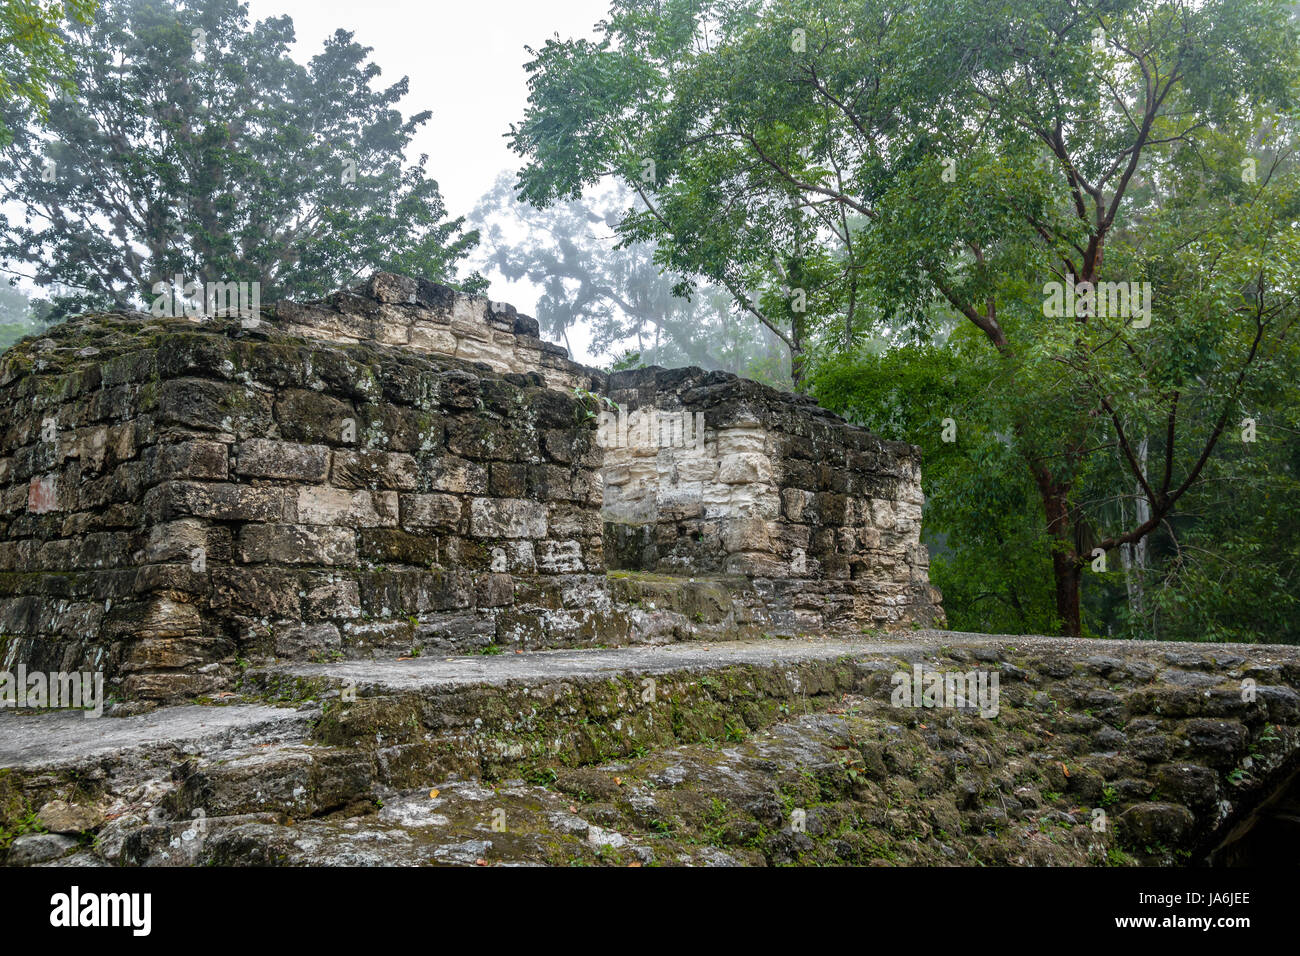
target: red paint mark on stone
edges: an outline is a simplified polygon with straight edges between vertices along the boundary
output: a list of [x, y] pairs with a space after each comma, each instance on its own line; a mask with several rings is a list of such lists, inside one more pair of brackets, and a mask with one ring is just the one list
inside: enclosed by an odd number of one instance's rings
[[28, 510], [33, 513], [39, 514], [59, 510], [57, 480], [51, 476], [32, 478], [29, 487]]

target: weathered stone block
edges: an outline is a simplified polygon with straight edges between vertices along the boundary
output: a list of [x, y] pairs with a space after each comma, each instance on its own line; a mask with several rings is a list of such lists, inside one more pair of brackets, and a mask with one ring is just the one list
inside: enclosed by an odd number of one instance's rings
[[156, 449], [150, 457], [149, 481], [154, 482], [172, 479], [223, 480], [228, 478], [229, 447], [222, 442], [198, 440], [163, 445]]
[[544, 538], [547, 532], [547, 517], [545, 505], [539, 502], [517, 499], [476, 498], [471, 501], [470, 514], [470, 530], [474, 536], [484, 538]]
[[336, 525], [356, 528], [377, 527], [396, 527], [399, 514], [397, 492], [354, 491], [329, 487], [298, 488], [296, 502], [296, 512], [298, 523]]
[[537, 554], [538, 568], [545, 573], [553, 574], [564, 573], [575, 573], [583, 571], [585, 567], [581, 545], [575, 541], [546, 541], [539, 544]]
[[282, 394], [275, 402], [275, 418], [283, 437], [290, 440], [317, 443], [341, 444], [345, 442], [350, 431], [355, 432], [357, 415], [352, 405], [331, 396], [308, 390], [290, 390]]
[[238, 559], [244, 563], [264, 563], [326, 565], [355, 565], [357, 558], [356, 532], [350, 528], [322, 525], [248, 524], [241, 529], [238, 539]]
[[203, 379], [175, 379], [163, 382], [158, 399], [158, 425], [179, 425], [189, 428], [230, 433], [240, 437], [267, 433], [271, 420], [271, 402], [264, 393], [230, 382], [220, 382]]
[[750, 453], [736, 453], [723, 456], [720, 461], [716, 480], [723, 484], [738, 484], [749, 485], [770, 483], [772, 479], [772, 471], [770, 461], [765, 455]]
[[383, 452], [370, 449], [340, 449], [334, 451], [330, 483], [341, 488], [363, 488], [401, 490], [415, 490], [418, 484], [418, 464], [411, 454]]
[[409, 343], [412, 347], [431, 352], [452, 355], [456, 354], [457, 338], [450, 329], [429, 324], [417, 322], [410, 328]]
[[415, 494], [399, 496], [401, 524], [406, 529], [432, 529], [452, 531], [459, 531], [463, 529], [463, 500], [453, 494]]
[[367, 561], [379, 564], [406, 564], [428, 567], [438, 563], [440, 555], [440, 542], [438, 538], [426, 533], [415, 534], [404, 530], [392, 528], [371, 528], [360, 531], [360, 556]]
[[59, 485], [57, 477], [53, 475], [44, 475], [31, 479], [28, 486], [27, 503], [27, 510], [34, 514], [43, 514], [55, 511], [61, 510]]
[[280, 522], [293, 520], [295, 506], [291, 491], [279, 488], [250, 486], [228, 483], [202, 483], [183, 481], [165, 482], [150, 490], [146, 497], [146, 509], [155, 520], [168, 520], [176, 517], [191, 516], [223, 521], [245, 521]]
[[481, 608], [502, 607], [514, 603], [515, 593], [514, 579], [510, 574], [502, 573], [490, 573], [479, 578], [475, 586], [476, 605]]
[[475, 462], [452, 456], [436, 458], [423, 464], [422, 474], [423, 484], [430, 491], [448, 492], [458, 494], [483, 495], [488, 492], [488, 473], [485, 467]]
[[309, 445], [293, 442], [264, 439], [250, 439], [239, 444], [236, 449], [234, 470], [236, 474], [243, 476], [315, 483], [324, 482], [328, 476], [330, 457], [329, 447], [322, 445]]
[[342, 643], [338, 627], [332, 623], [308, 625], [297, 623], [292, 623], [275, 628], [274, 635], [274, 652], [280, 657], [298, 660], [324, 656], [339, 649]]

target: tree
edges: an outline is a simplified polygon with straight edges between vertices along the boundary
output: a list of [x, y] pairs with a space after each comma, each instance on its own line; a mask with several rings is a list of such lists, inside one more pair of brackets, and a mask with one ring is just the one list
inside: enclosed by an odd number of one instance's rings
[[1056, 624], [1050, 586], [1051, 548], [1041, 522], [1035, 518], [1035, 488], [1006, 435], [969, 412], [981, 403], [982, 377], [967, 353], [980, 349], [980, 343], [960, 329], [953, 339], [943, 342], [872, 348], [820, 357], [810, 390], [819, 403], [883, 437], [921, 445], [923, 461], [922, 485], [926, 498], [922, 539], [931, 550], [930, 579], [943, 593], [946, 620], [953, 629], [986, 633], [1040, 633]]
[[[58, 92], [70, 93], [72, 89], [66, 78], [71, 66], [62, 47], [61, 25], [68, 19], [87, 24], [95, 7], [93, 0], [7, 0], [0, 8], [0, 106], [31, 109], [40, 117], [46, 116], [51, 96]], [[0, 119], [0, 143], [7, 142], [12, 134]]]
[[[623, 219], [623, 235], [658, 239], [668, 267], [722, 283], [759, 322], [784, 327], [799, 369], [810, 339], [852, 341], [862, 323], [883, 323], [894, 337], [926, 339], [955, 319], [977, 333], [983, 353], [965, 353], [982, 378], [981, 401], [958, 428], [1003, 433], [1034, 483], [1042, 528], [1051, 540], [1052, 590], [1060, 629], [1080, 634], [1083, 574], [1159, 529], [1202, 476], [1227, 428], [1277, 362], [1297, 313], [1297, 206], [1294, 111], [1300, 55], [1288, 4], [1272, 0], [919, 0], [776, 0], [714, 0], [646, 6], [617, 0], [597, 42], [551, 40], [533, 56], [529, 108], [512, 141], [526, 159], [520, 192], [536, 203], [573, 195], [612, 174], [645, 194], [648, 212]], [[1105, 472], [1109, 494], [1144, 503], [1123, 512], [1100, 506], [1085, 489]]]
[[42, 331], [49, 325], [48, 312], [48, 303], [41, 300], [32, 301], [16, 286], [0, 281], [0, 351], [8, 348], [22, 338]]
[[438, 187], [425, 173], [425, 157], [404, 166], [403, 150], [429, 113], [404, 118], [394, 105], [406, 92], [407, 80], [372, 90], [380, 71], [349, 33], [338, 30], [306, 67], [287, 55], [294, 31], [287, 16], [249, 24], [245, 7], [233, 0], [174, 5], [157, 0], [106, 3], [90, 25], [69, 27], [65, 43], [79, 95], [52, 103], [48, 122], [6, 110], [15, 138], [0, 153], [0, 179], [7, 199], [26, 208], [22, 221], [7, 223], [0, 240], [0, 257], [32, 268], [31, 278], [42, 287], [59, 281], [76, 291], [57, 302], [59, 310], [122, 307], [148, 298], [179, 274], [185, 282], [259, 282], [262, 298], [321, 295], [354, 281], [365, 269], [384, 268], [453, 281], [456, 263], [477, 241], [459, 219], [447, 220]]
[[654, 243], [620, 243], [614, 229], [635, 198], [626, 189], [615, 188], [598, 197], [559, 203], [543, 210], [514, 199], [510, 174], [503, 174], [469, 218], [483, 237], [484, 265], [511, 280], [526, 279], [542, 288], [536, 314], [544, 331], [568, 341], [568, 331], [579, 322], [589, 325], [593, 350], [627, 363], [675, 367], [689, 365], [729, 371], [778, 384], [789, 383], [773, 338], [731, 315], [729, 294], [712, 286], [697, 287], [689, 299], [678, 295], [656, 262]]

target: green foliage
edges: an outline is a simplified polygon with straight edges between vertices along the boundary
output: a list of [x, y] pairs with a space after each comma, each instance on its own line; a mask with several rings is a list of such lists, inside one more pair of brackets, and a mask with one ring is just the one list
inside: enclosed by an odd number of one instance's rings
[[402, 153], [429, 113], [404, 118], [395, 106], [408, 89], [406, 80], [374, 90], [380, 70], [346, 31], [337, 31], [305, 67], [288, 56], [294, 28], [287, 16], [249, 24], [246, 7], [233, 0], [192, 3], [157, 0], [110, 0], [88, 25], [69, 24], [63, 43], [77, 94], [54, 101], [45, 120], [15, 102], [3, 105], [3, 120], [13, 131], [12, 141], [0, 151], [0, 178], [8, 187], [7, 198], [26, 209], [20, 221], [8, 220], [0, 237], [0, 258], [29, 266], [37, 285], [69, 287], [57, 300], [57, 312], [147, 304], [177, 274], [185, 281], [260, 282], [262, 300], [322, 295], [353, 282], [372, 267], [453, 280], [456, 264], [477, 240], [458, 220], [447, 220], [438, 188], [420, 161], [406, 166]]
[[[88, 23], [95, 6], [94, 0], [6, 0], [0, 7], [0, 105], [33, 111], [39, 117], [47, 117], [50, 98], [58, 92], [71, 93], [73, 89], [67, 78], [71, 66], [64, 49], [60, 30], [66, 20]], [[0, 116], [0, 144], [8, 142], [12, 134]]]
[[[949, 625], [957, 629], [991, 633], [1038, 633], [1055, 629], [1049, 544], [1042, 530], [1032, 481], [995, 420], [991, 422], [981, 411], [977, 361], [964, 362], [957, 347], [911, 344], [877, 354], [869, 351], [827, 358], [818, 364], [810, 389], [821, 404], [885, 438], [920, 445], [923, 459], [922, 481], [927, 500], [922, 537], [932, 551], [931, 580], [942, 591]], [[944, 441], [946, 421], [955, 425], [955, 441]]]
[[[814, 378], [840, 408], [859, 402], [879, 423], [907, 421], [936, 469], [927, 526], [952, 549], [935, 567], [963, 621], [1039, 628], [1048, 618], [1039, 595], [1049, 590], [1059, 626], [1068, 633], [1123, 627], [1113, 597], [1125, 561], [1140, 569], [1145, 546], [1161, 561], [1205, 481], [1235, 459], [1222, 445], [1241, 416], [1278, 408], [1268, 393], [1297, 372], [1288, 340], [1300, 311], [1300, 181], [1296, 162], [1300, 43], [1289, 4], [1276, 0], [920, 0], [711, 0], [653, 5], [616, 0], [595, 41], [553, 39], [533, 53], [528, 111], [513, 129], [513, 146], [527, 161], [519, 177], [520, 196], [540, 205], [572, 198], [611, 175], [633, 188], [639, 202], [617, 225], [624, 241], [656, 241], [658, 262], [682, 283], [713, 282], [790, 346], [795, 384]], [[956, 359], [958, 451], [931, 450], [932, 399], [915, 394], [932, 357], [860, 358], [862, 348], [897, 349], [907, 343], [943, 343]], [[838, 351], [865, 363], [863, 374], [903, 375], [879, 395], [832, 389]], [[1277, 574], [1243, 584], [1254, 598], [1291, 580], [1285, 555], [1263, 548]], [[1077, 309], [1053, 309], [1074, 282], [1112, 284]], [[1158, 629], [1155, 605], [1135, 588], [1125, 597], [1148, 634]], [[1104, 573], [1091, 570], [1098, 550], [1110, 561]], [[1176, 570], [1188, 584], [1197, 579], [1185, 560]]]

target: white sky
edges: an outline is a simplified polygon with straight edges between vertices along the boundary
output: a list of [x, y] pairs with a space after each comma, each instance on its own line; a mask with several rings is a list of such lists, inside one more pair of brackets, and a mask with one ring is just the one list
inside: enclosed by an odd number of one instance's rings
[[[399, 104], [405, 116], [428, 109], [433, 115], [410, 144], [409, 159], [428, 153], [428, 172], [438, 182], [451, 216], [467, 215], [503, 169], [516, 170], [521, 163], [504, 138], [510, 124], [522, 118], [527, 96], [524, 46], [540, 47], [548, 37], [558, 33], [562, 38], [594, 36], [593, 25], [607, 13], [609, 0], [493, 0], [410, 2], [380, 0], [247, 0], [252, 21], [287, 14], [293, 20], [297, 42], [291, 54], [303, 63], [320, 50], [326, 38], [339, 28], [354, 32], [357, 43], [373, 48], [369, 58], [384, 70], [375, 86], [387, 85], [409, 76], [409, 95]], [[490, 273], [492, 298], [512, 303], [523, 312], [533, 313], [537, 292], [529, 283], [508, 283]], [[592, 362], [583, 330], [571, 330], [570, 339], [577, 361]]]

